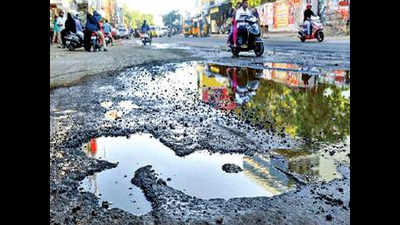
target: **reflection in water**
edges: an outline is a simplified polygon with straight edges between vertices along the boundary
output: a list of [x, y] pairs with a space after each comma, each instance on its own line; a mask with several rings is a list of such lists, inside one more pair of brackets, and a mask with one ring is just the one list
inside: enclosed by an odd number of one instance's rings
[[[198, 65], [198, 83], [200, 98], [215, 107], [228, 112], [232, 111], [241, 118], [258, 126], [275, 131], [283, 131], [292, 136], [302, 137], [308, 140], [316, 140], [329, 143], [341, 142], [349, 135], [350, 119], [350, 71], [337, 70], [318, 75], [284, 70], [264, 69], [256, 69], [244, 67], [236, 67], [213, 64]], [[287, 64], [266, 63], [265, 66], [271, 68], [294, 69], [299, 70], [298, 66]]]
[[[250, 157], [240, 154], [230, 154], [210, 153], [206, 151], [198, 151], [184, 157], [179, 157], [171, 150], [149, 135], [134, 135], [129, 138], [124, 137], [92, 139], [88, 144], [84, 145], [83, 149], [89, 157], [101, 158], [113, 162], [120, 162], [116, 168], [103, 171], [87, 178], [83, 182], [82, 186], [84, 190], [94, 193], [104, 201], [111, 201], [114, 207], [118, 207], [138, 215], [145, 214], [151, 210], [151, 206], [140, 189], [130, 183], [130, 179], [138, 168], [151, 164], [163, 180], [171, 179], [167, 184], [190, 195], [205, 199], [218, 198], [250, 197], [263, 196], [272, 196], [281, 194], [296, 188], [295, 182], [274, 167], [274, 161], [268, 157], [260, 154]], [[222, 171], [222, 166], [227, 163], [233, 163], [240, 166], [244, 169], [242, 173], [232, 174]], [[105, 154], [107, 148], [107, 156]]]
[[284, 164], [279, 166], [287, 169], [292, 172], [302, 175], [306, 175], [315, 177], [319, 180], [329, 181], [336, 178], [342, 178], [341, 174], [337, 170], [336, 161], [346, 161], [340, 156], [348, 152], [341, 153], [337, 153], [336, 156], [324, 156], [319, 152], [311, 152], [310, 150], [282, 149], [278, 149], [273, 151], [281, 156], [285, 157]]

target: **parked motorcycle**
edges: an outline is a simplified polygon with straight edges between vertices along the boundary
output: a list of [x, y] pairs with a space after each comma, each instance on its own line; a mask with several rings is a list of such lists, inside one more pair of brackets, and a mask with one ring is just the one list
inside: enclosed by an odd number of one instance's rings
[[141, 38], [144, 45], [145, 46], [148, 42], [149, 44], [150, 45], [151, 45], [152, 39], [152, 38], [147, 31], [146, 33], [142, 34], [142, 37]]
[[317, 39], [321, 43], [324, 39], [323, 26], [318, 16], [316, 17], [312, 16], [311, 19], [311, 35], [307, 35], [307, 26], [304, 24], [300, 25], [299, 27], [298, 38], [302, 41], [300, 42], [305, 42], [305, 40], [313, 39]]
[[78, 48], [80, 48], [84, 46], [84, 37], [83, 33], [80, 32], [76, 33], [70, 32], [65, 36], [66, 44], [66, 48], [71, 51], [73, 51]]
[[257, 57], [262, 56], [264, 52], [264, 45], [262, 40], [257, 18], [253, 15], [249, 16], [245, 15], [240, 17], [237, 21], [237, 40], [236, 47], [234, 47], [233, 39], [232, 35], [228, 37], [232, 54], [238, 56], [241, 51], [250, 51], [254, 50]]
[[101, 51], [102, 47], [102, 43], [103, 44], [101, 39], [99, 38], [97, 33], [96, 32], [92, 32], [91, 36], [90, 45], [90, 50], [91, 48], [93, 52], [100, 51]]

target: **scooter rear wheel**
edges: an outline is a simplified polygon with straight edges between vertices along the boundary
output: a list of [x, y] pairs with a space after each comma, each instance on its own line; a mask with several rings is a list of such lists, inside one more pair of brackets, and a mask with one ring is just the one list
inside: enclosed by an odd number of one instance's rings
[[236, 57], [240, 57], [239, 56], [240, 51], [239, 48], [235, 47], [237, 48], [233, 47], [231, 49], [232, 54]]
[[259, 57], [263, 55], [264, 51], [264, 47], [263, 43], [259, 43], [256, 45], [256, 49], [255, 47], [254, 51], [257, 57]]

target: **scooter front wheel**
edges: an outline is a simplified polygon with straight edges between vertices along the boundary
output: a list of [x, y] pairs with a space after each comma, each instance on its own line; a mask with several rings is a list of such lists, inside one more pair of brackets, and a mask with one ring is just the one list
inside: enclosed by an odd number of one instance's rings
[[316, 35], [318, 41], [321, 42], [324, 40], [324, 33], [322, 31], [318, 31], [318, 33]]
[[235, 57], [239, 57], [240, 50], [238, 49], [240, 48], [235, 47], [231, 47], [231, 51], [232, 53]]

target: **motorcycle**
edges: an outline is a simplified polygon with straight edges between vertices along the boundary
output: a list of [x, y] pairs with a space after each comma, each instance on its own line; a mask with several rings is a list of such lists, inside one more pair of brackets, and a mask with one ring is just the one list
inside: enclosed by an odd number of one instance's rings
[[90, 45], [91, 45], [90, 48], [91, 50], [93, 47], [93, 52], [100, 51], [101, 51], [102, 47], [102, 43], [103, 44], [101, 39], [99, 38], [97, 33], [96, 32], [92, 32], [91, 36]]
[[152, 39], [152, 37], [147, 33], [149, 32], [147, 32], [143, 34], [141, 38], [144, 45], [145, 47], [146, 43], [150, 43], [148, 44], [151, 45]]
[[301, 42], [305, 42], [305, 40], [313, 39], [317, 39], [321, 43], [324, 39], [323, 26], [321, 22], [319, 17], [316, 17], [312, 16], [311, 19], [311, 35], [307, 35], [307, 26], [304, 24], [303, 24], [299, 26], [298, 37], [301, 41]]
[[104, 39], [106, 46], [108, 46], [113, 43], [112, 42], [111, 34], [107, 33], [107, 35], [106, 33]]
[[233, 39], [232, 35], [228, 37], [232, 54], [237, 57], [241, 51], [250, 51], [254, 50], [257, 57], [263, 56], [264, 50], [264, 44], [261, 38], [260, 27], [259, 29], [258, 21], [256, 17], [252, 15], [248, 16], [249, 15], [242, 15], [237, 21], [237, 36], [236, 47], [234, 47]]
[[84, 46], [84, 37], [83, 33], [80, 32], [76, 33], [70, 32], [65, 36], [66, 44], [66, 48], [71, 51], [73, 51], [78, 48], [80, 48]]

